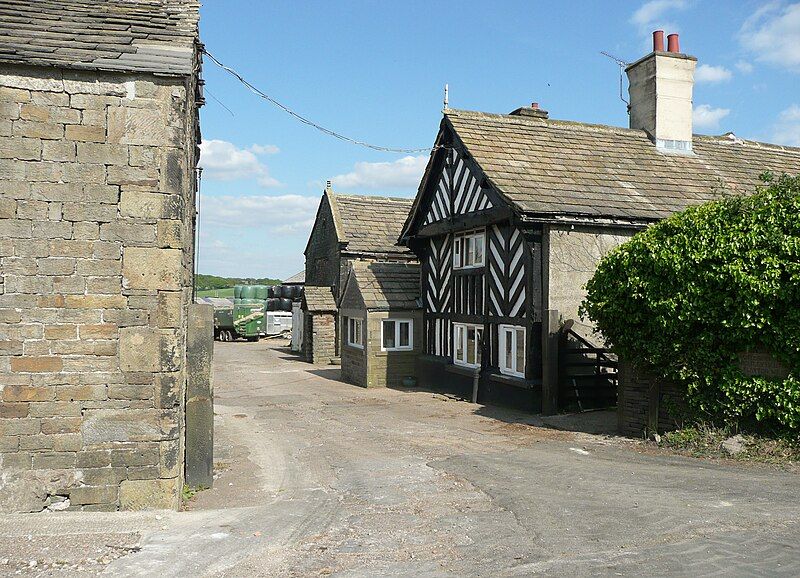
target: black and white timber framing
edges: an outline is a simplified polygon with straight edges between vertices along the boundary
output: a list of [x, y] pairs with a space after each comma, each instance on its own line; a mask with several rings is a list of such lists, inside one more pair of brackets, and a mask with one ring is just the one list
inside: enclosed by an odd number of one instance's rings
[[[424, 352], [448, 365], [454, 362], [454, 323], [463, 323], [483, 328], [481, 348], [482, 367], [486, 375], [499, 374], [499, 327], [507, 325], [525, 328], [525, 374], [505, 381], [517, 381], [519, 386], [532, 389], [540, 374], [541, 359], [534, 353], [540, 341], [541, 325], [541, 309], [536, 299], [541, 293], [541, 234], [534, 228], [526, 228], [515, 216], [511, 206], [494, 188], [460, 142], [457, 136], [444, 122], [437, 141], [438, 148], [432, 155], [401, 240], [418, 255], [422, 264], [422, 290], [425, 317]], [[459, 268], [454, 266], [454, 244], [460, 234], [483, 233], [483, 265]]]

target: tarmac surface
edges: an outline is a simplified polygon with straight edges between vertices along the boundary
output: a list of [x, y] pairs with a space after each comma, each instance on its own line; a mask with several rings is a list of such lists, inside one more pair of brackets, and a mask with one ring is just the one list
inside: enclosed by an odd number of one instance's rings
[[[545, 420], [529, 414], [469, 403], [444, 394], [418, 390], [364, 389], [340, 382], [338, 368], [315, 368], [295, 358], [280, 341], [216, 343], [214, 365], [216, 427], [215, 488], [197, 493], [184, 512], [56, 513], [0, 517], [0, 575], [68, 576], [103, 573], [113, 576], [530, 576], [534, 575], [711, 576], [800, 576], [800, 476], [785, 471], [641, 452], [636, 443], [601, 433], [611, 417], [602, 413]], [[553, 427], [579, 428], [593, 433], [563, 431]]]

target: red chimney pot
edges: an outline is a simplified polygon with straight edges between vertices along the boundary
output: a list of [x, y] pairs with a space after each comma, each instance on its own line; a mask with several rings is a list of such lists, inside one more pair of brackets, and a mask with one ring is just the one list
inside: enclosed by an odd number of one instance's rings
[[652, 33], [653, 37], [653, 51], [655, 52], [664, 51], [664, 30], [657, 30]]
[[679, 36], [676, 32], [667, 36], [668, 45], [667, 50], [668, 52], [679, 53], [680, 51]]

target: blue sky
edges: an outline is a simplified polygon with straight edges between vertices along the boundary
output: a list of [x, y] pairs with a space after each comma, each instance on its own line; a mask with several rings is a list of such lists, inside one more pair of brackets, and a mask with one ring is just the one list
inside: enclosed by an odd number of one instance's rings
[[[627, 126], [626, 108], [619, 98], [618, 66], [599, 52], [604, 50], [632, 62], [651, 50], [650, 31], [659, 28], [680, 33], [682, 50], [699, 58], [694, 95], [696, 133], [717, 135], [731, 130], [743, 138], [800, 146], [800, 2], [657, 0], [645, 2], [554, 2], [512, 1], [441, 3], [408, 0], [404, 2], [205, 0], [200, 33], [208, 51], [271, 96], [327, 128], [379, 145], [402, 148], [428, 147], [433, 143], [440, 122], [444, 83], [450, 84], [450, 107], [505, 113], [536, 100], [553, 118]], [[411, 197], [415, 192], [428, 155], [386, 154], [342, 142], [307, 127], [254, 95], [207, 59], [204, 68], [208, 101], [202, 112], [204, 170], [201, 212], [200, 272], [230, 276], [270, 276], [284, 278], [304, 268], [303, 252], [325, 181], [331, 179], [337, 192]]]

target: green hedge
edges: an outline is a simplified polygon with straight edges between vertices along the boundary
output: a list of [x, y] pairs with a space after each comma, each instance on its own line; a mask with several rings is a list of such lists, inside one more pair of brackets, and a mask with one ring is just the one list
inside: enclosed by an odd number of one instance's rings
[[[696, 417], [798, 437], [800, 433], [800, 177], [783, 176], [775, 178], [767, 172], [762, 177], [763, 183], [752, 196], [730, 196], [684, 211], [641, 232], [603, 258], [593, 278], [587, 284], [588, 295], [581, 308], [582, 315], [591, 319], [603, 336], [622, 358], [648, 365], [658, 373], [686, 387], [687, 400]], [[739, 368], [738, 355], [742, 351], [768, 351], [791, 370], [786, 380], [747, 377]]]

